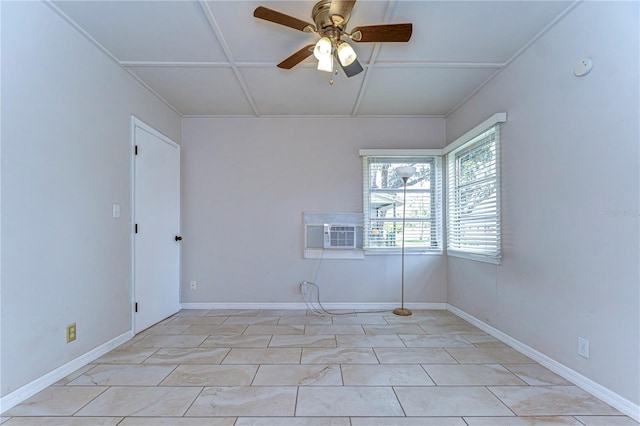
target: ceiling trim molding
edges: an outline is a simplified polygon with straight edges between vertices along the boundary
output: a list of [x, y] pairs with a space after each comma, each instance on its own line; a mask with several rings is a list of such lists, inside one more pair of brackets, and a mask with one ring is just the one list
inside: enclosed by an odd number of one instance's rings
[[248, 115], [183, 115], [182, 118], [199, 119], [210, 119], [233, 118], [249, 118], [272, 119], [421, 119], [444, 119], [445, 117], [441, 115], [360, 115], [356, 116], [344, 114], [342, 115], [332, 115], [329, 114], [325, 115], [262, 115], [258, 116]]
[[60, 9], [50, 0], [43, 0], [44, 4], [48, 6], [51, 10], [64, 20], [82, 36], [92, 44], [106, 56], [113, 61], [123, 70], [131, 76], [154, 96], [179, 116], [182, 117], [182, 114], [177, 109], [161, 96], [133, 72], [125, 67], [121, 65], [120, 61], [105, 47], [89, 34], [64, 12]]
[[206, 68], [230, 68], [233, 66], [228, 62], [191, 62], [169, 61], [120, 61], [119, 64], [125, 67], [183, 67]]
[[213, 13], [208, 4], [205, 0], [199, 0], [199, 3], [213, 31], [219, 42], [228, 61], [243, 92], [248, 103], [256, 116], [260, 116], [259, 110], [252, 96], [245, 80], [235, 63], [229, 47], [215, 18]]
[[526, 43], [510, 58], [505, 62], [503, 67], [495, 72], [491, 76], [445, 114], [445, 117], [449, 117], [452, 114], [473, 97], [481, 90], [492, 80], [512, 63], [527, 50], [537, 41], [551, 29], [561, 20], [574, 9], [584, 1], [582, 0], [574, 0], [571, 4], [535, 35]]

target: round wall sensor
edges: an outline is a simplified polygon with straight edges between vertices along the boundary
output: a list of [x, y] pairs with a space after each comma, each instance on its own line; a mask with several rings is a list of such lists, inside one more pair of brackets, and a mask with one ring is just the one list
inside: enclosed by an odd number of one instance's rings
[[591, 59], [589, 58], [584, 58], [577, 63], [574, 69], [574, 74], [579, 77], [583, 76], [589, 73], [593, 67], [593, 63]]

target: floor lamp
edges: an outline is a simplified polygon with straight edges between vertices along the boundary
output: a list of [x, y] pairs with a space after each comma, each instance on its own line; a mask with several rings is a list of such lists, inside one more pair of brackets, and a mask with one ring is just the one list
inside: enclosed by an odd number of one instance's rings
[[402, 260], [402, 276], [401, 280], [402, 292], [401, 307], [393, 310], [393, 314], [401, 316], [408, 316], [412, 315], [412, 311], [404, 307], [404, 271], [405, 249], [405, 235], [406, 203], [406, 185], [409, 178], [414, 175], [416, 168], [411, 166], [406, 166], [402, 167], [397, 167], [395, 170], [396, 174], [403, 180], [404, 187], [403, 194], [403, 205], [402, 228], [402, 250], [401, 254]]

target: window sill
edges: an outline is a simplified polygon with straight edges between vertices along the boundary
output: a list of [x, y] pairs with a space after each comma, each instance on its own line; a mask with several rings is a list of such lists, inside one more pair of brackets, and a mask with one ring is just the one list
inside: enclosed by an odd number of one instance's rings
[[495, 258], [482, 255], [475, 254], [456, 251], [452, 251], [448, 250], [447, 252], [447, 256], [456, 257], [475, 261], [492, 264], [499, 265], [501, 264], [501, 258]]
[[[401, 249], [367, 249], [363, 252], [366, 256], [373, 255], [402, 255]], [[432, 250], [414, 249], [405, 249], [405, 255], [409, 256], [412, 255], [443, 255], [443, 251]]]

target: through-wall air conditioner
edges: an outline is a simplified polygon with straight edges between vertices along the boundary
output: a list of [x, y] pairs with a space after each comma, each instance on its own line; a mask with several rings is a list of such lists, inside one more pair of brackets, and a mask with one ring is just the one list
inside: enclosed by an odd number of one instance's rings
[[356, 225], [336, 224], [324, 224], [324, 249], [352, 249], [356, 248]]

